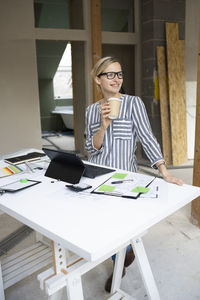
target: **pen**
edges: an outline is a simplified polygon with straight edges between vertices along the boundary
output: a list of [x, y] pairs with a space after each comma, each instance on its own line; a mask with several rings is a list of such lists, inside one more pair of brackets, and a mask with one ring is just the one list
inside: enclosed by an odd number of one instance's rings
[[135, 181], [132, 179], [126, 179], [128, 180], [124, 180], [111, 182], [111, 184], [122, 184], [120, 183]]
[[34, 170], [30, 163], [25, 161], [24, 164], [25, 162], [25, 164], [31, 172], [34, 172]]

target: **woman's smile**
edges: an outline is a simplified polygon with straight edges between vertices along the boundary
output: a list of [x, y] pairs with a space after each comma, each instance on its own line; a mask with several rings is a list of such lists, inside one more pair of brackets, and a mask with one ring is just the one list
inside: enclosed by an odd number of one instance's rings
[[[117, 74], [119, 74], [121, 71], [122, 73], [121, 66], [118, 62], [116, 62], [111, 64], [106, 68], [104, 69], [103, 74], [106, 74], [97, 79], [97, 82], [100, 86], [105, 98], [113, 96], [120, 96], [116, 94], [120, 93], [119, 92], [123, 82], [123, 78], [119, 78]], [[107, 78], [106, 73], [110, 73], [112, 72], [117, 73], [113, 79], [109, 79]]]

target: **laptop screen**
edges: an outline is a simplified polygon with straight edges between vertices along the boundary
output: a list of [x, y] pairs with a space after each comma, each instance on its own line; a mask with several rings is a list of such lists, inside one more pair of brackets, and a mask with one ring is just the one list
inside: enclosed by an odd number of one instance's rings
[[45, 174], [45, 176], [74, 184], [79, 182], [81, 177], [82, 176], [85, 169], [84, 165], [81, 159], [74, 153], [62, 150], [54, 150], [45, 148], [41, 149], [44, 151], [51, 160], [50, 164]]
[[84, 163], [76, 153], [64, 150], [55, 150], [44, 148], [43, 149], [43, 150], [51, 160], [51, 162], [45, 174], [45, 176], [46, 176], [57, 179], [74, 184], [79, 182], [81, 177], [82, 176], [90, 178], [94, 178], [101, 175], [115, 171], [115, 169]]

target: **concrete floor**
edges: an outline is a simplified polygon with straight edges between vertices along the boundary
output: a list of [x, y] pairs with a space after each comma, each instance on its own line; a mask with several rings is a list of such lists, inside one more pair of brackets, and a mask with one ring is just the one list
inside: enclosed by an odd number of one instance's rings
[[[160, 295], [162, 300], [193, 300], [200, 299], [200, 229], [190, 223], [190, 204], [153, 227], [143, 239], [144, 244]], [[104, 285], [107, 278], [112, 271], [112, 261], [109, 259], [83, 276], [82, 280], [85, 299], [90, 300], [100, 300], [107, 299], [109, 294], [104, 291]], [[41, 300], [48, 298], [39, 288], [39, 283], [36, 278], [36, 273], [5, 290], [6, 300]], [[134, 262], [131, 266], [127, 268], [126, 276], [122, 280], [122, 289], [139, 300], [147, 299], [147, 297], [136, 262]], [[22, 225], [19, 222], [4, 214], [0, 216], [0, 240]], [[73, 137], [65, 136], [58, 136], [56, 137], [51, 137], [50, 140], [43, 140], [45, 147], [54, 148], [57, 144], [60, 148], [73, 150], [74, 144]], [[192, 184], [192, 175], [193, 169], [188, 167], [192, 162], [188, 162], [182, 169], [172, 169], [170, 172], [182, 178], [188, 184]], [[34, 240], [34, 233], [32, 233], [6, 254], [9, 255], [30, 245]], [[142, 171], [146, 170], [151, 172], [153, 170], [141, 167]], [[64, 290], [62, 299], [66, 299]]]

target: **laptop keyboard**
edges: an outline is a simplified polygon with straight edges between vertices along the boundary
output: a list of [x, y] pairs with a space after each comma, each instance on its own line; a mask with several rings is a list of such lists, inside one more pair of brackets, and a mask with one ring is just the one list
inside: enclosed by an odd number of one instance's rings
[[85, 170], [83, 174], [84, 177], [92, 178], [96, 178], [94, 177], [98, 176], [108, 173], [115, 171], [115, 169], [105, 168], [107, 167], [96, 166], [85, 163], [84, 162], [85, 168]]

